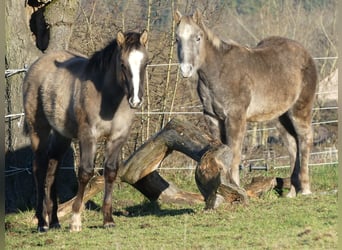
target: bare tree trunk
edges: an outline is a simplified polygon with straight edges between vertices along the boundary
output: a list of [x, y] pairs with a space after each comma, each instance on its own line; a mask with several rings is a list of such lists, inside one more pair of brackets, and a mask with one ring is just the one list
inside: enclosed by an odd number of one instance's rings
[[45, 10], [44, 14], [46, 21], [50, 28], [50, 38], [49, 42], [48, 51], [53, 50], [59, 50], [68, 49], [69, 44], [73, 29], [74, 20], [76, 16], [78, 10], [79, 2], [78, 0], [72, 0], [68, 1], [51, 1], [47, 6]]
[[[13, 70], [28, 68], [45, 50], [66, 49], [68, 46], [69, 40], [72, 33], [72, 26], [79, 0], [67, 1], [56, 1], [45, 0], [39, 1], [33, 6], [34, 1], [26, 1], [7, 0], [5, 12], [6, 21], [5, 25], [6, 29], [6, 56], [5, 54], [6, 69]], [[15, 150], [29, 144], [28, 138], [23, 135], [23, 120], [22, 89], [22, 85], [24, 73], [20, 73], [6, 78], [6, 104], [5, 115], [18, 115], [6, 118], [6, 149], [11, 150]], [[20, 71], [25, 72], [25, 70]]]
[[[6, 44], [6, 49], [5, 62], [6, 70], [14, 70], [27, 68], [31, 63], [39, 57], [42, 53], [36, 46], [35, 41], [29, 26], [34, 10], [31, 6], [24, 6], [23, 1], [11, 0], [13, 1], [7, 0], [5, 10]], [[22, 103], [22, 83], [25, 70], [23, 70], [22, 73], [16, 74], [6, 78], [6, 85], [5, 89], [6, 93], [5, 104], [5, 115], [13, 115], [17, 114], [19, 115], [6, 118], [5, 131], [5, 145], [6, 150], [15, 150], [29, 144], [28, 138], [24, 137], [22, 133], [23, 127], [23, 118], [20, 114], [23, 112]]]

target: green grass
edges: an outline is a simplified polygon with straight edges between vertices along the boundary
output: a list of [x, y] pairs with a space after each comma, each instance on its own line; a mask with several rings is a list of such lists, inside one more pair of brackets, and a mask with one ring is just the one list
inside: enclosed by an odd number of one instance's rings
[[[85, 210], [83, 214], [83, 231], [79, 233], [69, 233], [68, 228], [68, 218], [62, 220], [62, 229], [57, 231], [50, 231], [45, 234], [34, 233], [36, 226], [32, 221], [34, 211], [29, 211], [5, 216], [6, 229], [5, 236], [6, 249], [154, 249], [311, 249], [337, 249], [337, 190], [338, 180], [337, 176], [338, 166], [312, 167], [311, 172], [313, 195], [307, 196], [301, 196], [291, 199], [278, 197], [273, 191], [265, 195], [260, 199], [251, 199], [248, 205], [224, 205], [213, 211], [203, 211], [204, 205], [189, 206], [183, 205], [150, 203], [132, 187], [124, 183], [118, 184], [114, 192], [114, 216], [117, 226], [111, 229], [101, 229], [102, 217], [101, 212], [94, 210]], [[167, 180], [171, 180], [180, 187], [189, 190], [196, 190], [193, 175], [180, 171], [166, 174], [162, 173]], [[244, 179], [248, 179], [253, 175], [263, 175], [262, 171], [252, 173], [244, 173]], [[285, 171], [263, 173], [267, 175], [285, 175]], [[102, 194], [98, 194], [93, 200], [97, 204], [101, 204]]]

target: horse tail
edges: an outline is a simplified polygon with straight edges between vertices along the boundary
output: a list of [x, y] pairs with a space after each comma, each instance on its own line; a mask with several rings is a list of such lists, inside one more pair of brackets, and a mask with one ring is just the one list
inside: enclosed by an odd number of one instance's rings
[[316, 64], [312, 56], [306, 51], [306, 59], [302, 69], [303, 76], [303, 80], [308, 87], [310, 89], [316, 91], [318, 87], [318, 74]]

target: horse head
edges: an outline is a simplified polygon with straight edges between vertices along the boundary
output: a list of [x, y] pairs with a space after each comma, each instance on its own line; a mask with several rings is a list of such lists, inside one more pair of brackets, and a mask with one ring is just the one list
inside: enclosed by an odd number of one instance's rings
[[206, 35], [202, 27], [202, 14], [197, 9], [194, 14], [189, 16], [184, 16], [177, 10], [174, 14], [174, 19], [177, 25], [176, 32], [176, 38], [178, 58], [180, 63], [180, 67], [183, 77], [190, 77], [194, 75], [200, 67], [204, 60], [205, 52], [205, 41]]
[[147, 61], [148, 57], [146, 48], [147, 38], [148, 38], [146, 29], [141, 34], [134, 32], [122, 33], [120, 30], [117, 35], [117, 45], [121, 48], [120, 59], [120, 64], [125, 80], [125, 86], [128, 97], [128, 101], [131, 107], [135, 109], [140, 108], [143, 102], [143, 86], [145, 75], [145, 69], [147, 65]]

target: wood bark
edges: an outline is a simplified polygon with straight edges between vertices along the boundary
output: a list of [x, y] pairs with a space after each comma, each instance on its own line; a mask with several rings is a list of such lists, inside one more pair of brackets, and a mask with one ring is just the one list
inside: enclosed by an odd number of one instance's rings
[[[5, 0], [5, 20], [6, 42], [5, 64], [6, 70], [12, 70], [23, 69], [28, 66], [43, 53], [37, 48], [29, 26], [30, 18], [33, 12], [31, 6], [24, 6], [25, 1], [11, 0]], [[5, 97], [5, 115], [14, 114], [19, 114], [23, 112], [22, 107], [22, 83], [25, 70], [10, 77], [6, 78]], [[26, 145], [30, 142], [27, 137], [22, 136], [22, 116], [11, 117], [6, 119], [5, 128], [5, 146], [6, 150], [13, 151]]]
[[246, 191], [235, 183], [230, 174], [230, 166], [233, 155], [229, 147], [222, 144], [217, 147], [210, 148], [201, 159], [199, 164], [196, 169], [195, 175], [195, 179], [198, 187], [200, 191], [205, 198], [206, 204], [206, 209], [214, 209], [218, 207], [222, 202], [234, 203], [235, 202], [240, 202], [244, 203], [248, 201]]
[[[193, 204], [207, 202], [207, 208], [214, 208], [224, 201], [245, 201], [247, 197], [243, 189], [239, 188], [236, 184], [231, 183], [231, 179], [226, 165], [231, 158], [231, 153], [228, 147], [212, 137], [208, 134], [198, 130], [194, 125], [186, 121], [182, 121], [177, 119], [172, 119], [165, 127], [146, 142], [127, 159], [120, 168], [118, 175], [122, 181], [130, 184], [138, 190], [150, 200], [154, 201], [158, 200], [162, 202], [188, 204]], [[202, 195], [185, 191], [180, 189], [172, 183], [166, 180], [159, 174], [157, 170], [161, 163], [173, 150], [181, 152], [200, 163], [195, 173], [201, 172], [201, 159], [205, 155], [202, 165], [211, 166], [211, 162], [220, 162], [219, 168], [217, 168], [215, 173], [220, 178], [212, 177], [219, 182], [213, 183], [212, 179], [207, 182], [197, 178], [196, 181]], [[103, 188], [103, 183], [96, 180], [97, 184], [91, 184], [92, 188], [87, 191], [85, 201]], [[59, 211], [61, 215], [71, 210], [72, 201], [68, 201], [68, 205], [61, 204]], [[234, 196], [234, 198], [229, 198], [228, 196]], [[211, 186], [208, 183], [214, 184]]]
[[58, 1], [55, 0], [50, 2], [46, 7], [44, 12], [45, 20], [49, 27], [50, 31], [49, 43], [48, 46], [47, 51], [64, 50], [68, 50], [69, 46], [70, 39], [72, 35], [74, 22], [78, 9], [79, 4], [80, 6], [80, 0]]
[[[253, 179], [251, 183], [244, 188], [237, 186], [231, 177], [229, 168], [232, 157], [232, 153], [229, 147], [223, 144], [208, 134], [198, 130], [194, 125], [186, 121], [182, 121], [177, 119], [172, 119], [165, 127], [146, 142], [125, 161], [120, 168], [118, 175], [122, 181], [130, 184], [152, 201], [158, 201], [167, 203], [192, 204], [205, 203], [207, 209], [215, 209], [222, 203], [233, 203], [237, 202], [244, 203], [248, 202], [248, 197], [259, 197], [264, 193], [272, 189], [280, 190], [290, 187], [290, 178], [258, 177]], [[201, 194], [193, 193], [182, 190], [172, 183], [166, 180], [157, 172], [161, 162], [174, 150], [181, 152], [195, 160], [199, 163], [195, 172], [195, 180]], [[87, 188], [85, 195], [84, 202], [88, 201], [92, 197], [103, 189], [104, 183], [103, 176], [98, 176], [93, 178]], [[60, 218], [70, 212], [72, 207], [73, 199], [60, 205], [58, 212]]]
[[[79, 0], [64, 1], [56, 0], [42, 0], [38, 1], [34, 0], [29, 1], [5, 0], [5, 16], [6, 46], [5, 63], [6, 69], [13, 70], [28, 68], [45, 51], [68, 48], [69, 40], [72, 33], [72, 25], [78, 9]], [[23, 69], [20, 73], [16, 74], [6, 78], [5, 97], [6, 106], [5, 114], [20, 114], [23, 112], [22, 97], [22, 84], [25, 74]], [[23, 117], [20, 115], [6, 119], [6, 127], [5, 140], [6, 150], [14, 151], [29, 144], [29, 138], [22, 135], [23, 125]]]

